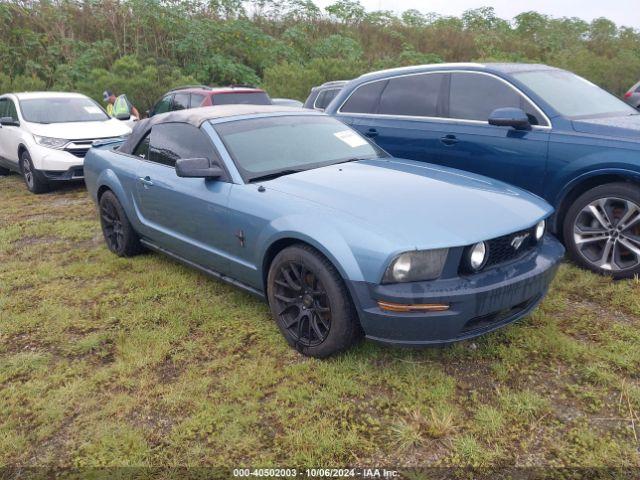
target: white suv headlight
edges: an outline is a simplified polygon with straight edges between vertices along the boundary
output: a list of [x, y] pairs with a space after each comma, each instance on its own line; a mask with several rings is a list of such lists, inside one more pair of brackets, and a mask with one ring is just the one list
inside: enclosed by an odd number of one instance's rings
[[448, 249], [423, 250], [419, 250], [402, 253], [393, 260], [387, 269], [381, 283], [399, 283], [432, 280], [437, 278], [441, 275], [447, 257]]
[[35, 138], [36, 143], [44, 147], [56, 149], [62, 149], [65, 145], [69, 143], [69, 140], [49, 137], [40, 136], [34, 135], [34, 140]]

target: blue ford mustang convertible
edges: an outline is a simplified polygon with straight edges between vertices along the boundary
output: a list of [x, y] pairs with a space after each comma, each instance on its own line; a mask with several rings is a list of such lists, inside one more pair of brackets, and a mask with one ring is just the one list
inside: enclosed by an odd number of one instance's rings
[[361, 334], [384, 343], [416, 346], [451, 342], [489, 332], [529, 313], [545, 295], [564, 250], [551, 235], [545, 235], [545, 221], [553, 211], [542, 199], [488, 178], [414, 161], [396, 160], [337, 120], [320, 113], [288, 107], [236, 105], [193, 109], [157, 116], [142, 122], [124, 143], [95, 146], [85, 159], [85, 177], [89, 192], [99, 206], [102, 228], [108, 248], [120, 256], [132, 256], [147, 247], [267, 299], [273, 316], [287, 341], [305, 355], [325, 357], [350, 346]]

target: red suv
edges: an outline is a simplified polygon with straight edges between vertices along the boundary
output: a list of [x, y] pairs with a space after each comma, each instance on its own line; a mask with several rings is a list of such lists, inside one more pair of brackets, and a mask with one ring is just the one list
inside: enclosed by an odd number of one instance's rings
[[227, 87], [212, 87], [200, 85], [180, 87], [172, 90], [163, 96], [147, 113], [149, 117], [158, 114], [173, 111], [206, 106], [232, 104], [241, 104], [272, 105], [271, 99], [265, 91], [251, 86], [241, 85], [235, 85]]

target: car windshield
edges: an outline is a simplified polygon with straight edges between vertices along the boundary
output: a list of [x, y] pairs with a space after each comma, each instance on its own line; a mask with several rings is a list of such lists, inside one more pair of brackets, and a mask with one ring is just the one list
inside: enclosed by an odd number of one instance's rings
[[300, 171], [352, 160], [378, 158], [387, 156], [384, 152], [370, 143], [350, 128], [333, 118], [317, 115], [288, 115], [235, 121], [215, 125], [216, 130], [246, 181]]
[[104, 121], [110, 119], [104, 111], [97, 103], [86, 97], [51, 97], [49, 98], [28, 99], [20, 100], [20, 105], [24, 119], [29, 122], [45, 124], [57, 123], [78, 122]]
[[638, 114], [638, 111], [634, 109], [616, 97], [585, 79], [567, 71], [555, 70], [541, 70], [513, 74], [514, 78], [518, 80], [538, 95], [560, 114], [570, 118], [582, 118], [615, 115], [625, 115]]
[[212, 96], [212, 101], [213, 105], [241, 104], [264, 105], [268, 105], [273, 104], [267, 94], [263, 92], [247, 92], [245, 93], [217, 93]]

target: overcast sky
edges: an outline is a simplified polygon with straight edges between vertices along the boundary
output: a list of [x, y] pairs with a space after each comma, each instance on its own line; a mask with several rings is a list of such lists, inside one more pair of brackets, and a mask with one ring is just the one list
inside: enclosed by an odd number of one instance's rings
[[[415, 9], [425, 12], [435, 12], [442, 15], [453, 15], [458, 16], [465, 10], [482, 6], [493, 6], [499, 18], [510, 19], [524, 11], [535, 11], [555, 17], [576, 17], [589, 21], [599, 17], [605, 17], [615, 22], [620, 26], [624, 25], [640, 29], [640, 0], [535, 0], [485, 0], [476, 1], [468, 0], [360, 0], [361, 4], [369, 10], [392, 10], [396, 12], [401, 12], [408, 9]], [[321, 7], [334, 3], [334, 0], [315, 0], [316, 4]]]

